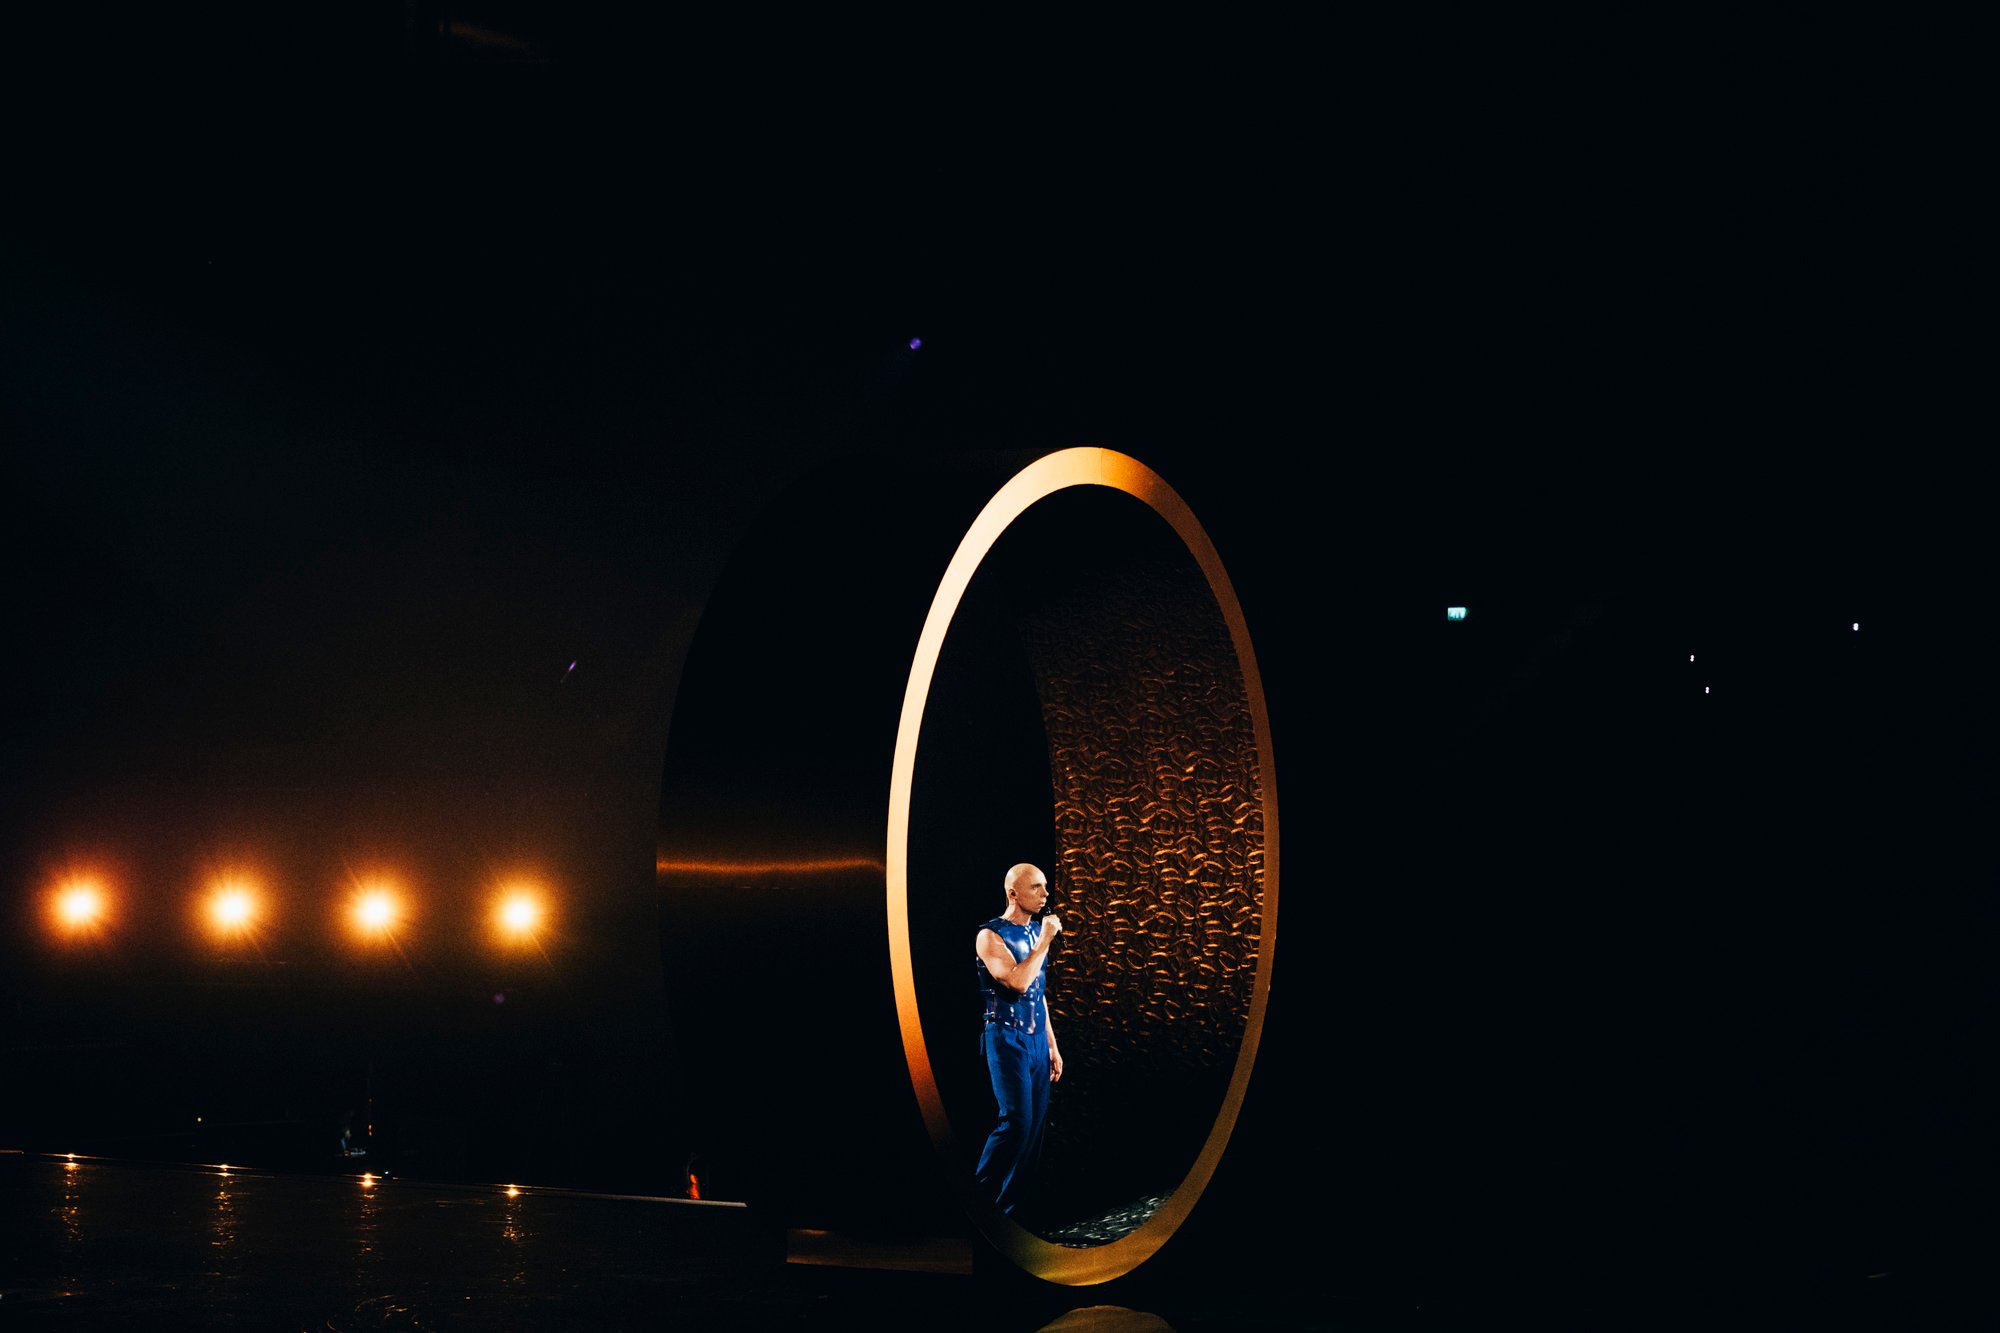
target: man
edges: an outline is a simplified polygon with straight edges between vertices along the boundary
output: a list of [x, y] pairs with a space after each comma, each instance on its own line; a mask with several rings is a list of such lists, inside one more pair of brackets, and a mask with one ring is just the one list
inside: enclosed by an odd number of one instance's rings
[[1035, 865], [1020, 862], [1009, 869], [1002, 880], [1008, 907], [978, 930], [975, 942], [980, 986], [985, 1003], [982, 1043], [999, 1117], [983, 1148], [975, 1178], [1004, 1214], [1015, 1214], [1022, 1201], [1041, 1154], [1051, 1085], [1062, 1077], [1063, 1065], [1045, 997], [1045, 964], [1051, 945], [1063, 927], [1059, 916], [1039, 917], [1049, 900], [1046, 876]]

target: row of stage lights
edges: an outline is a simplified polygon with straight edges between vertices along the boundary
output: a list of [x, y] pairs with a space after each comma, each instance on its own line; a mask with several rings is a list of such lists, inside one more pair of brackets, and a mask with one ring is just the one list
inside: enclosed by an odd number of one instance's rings
[[[189, 907], [194, 921], [219, 943], [254, 944], [272, 917], [265, 897], [252, 882], [225, 879], [195, 897]], [[119, 917], [117, 897], [102, 880], [87, 876], [68, 879], [48, 891], [46, 902], [47, 923], [58, 935], [75, 941], [109, 934]], [[356, 941], [392, 945], [412, 915], [410, 900], [389, 883], [363, 883], [336, 905], [337, 918]], [[486, 925], [491, 936], [502, 944], [536, 945], [551, 920], [550, 897], [538, 886], [519, 884], [501, 888], [491, 896], [486, 908]]]
[[[381, 1182], [394, 1180], [395, 1176], [385, 1173], [378, 1174], [372, 1171], [364, 1171], [353, 1177], [354, 1183], [363, 1190], [372, 1190]], [[66, 1172], [80, 1173], [85, 1164], [75, 1152], [62, 1154], [62, 1164]], [[256, 1174], [255, 1168], [232, 1167], [229, 1163], [214, 1163], [211, 1168], [223, 1177], [229, 1177], [234, 1172]], [[507, 1198], [520, 1198], [524, 1193], [524, 1188], [517, 1184], [510, 1183], [491, 1187]], [[533, 1191], [537, 1187], [529, 1186], [526, 1190]]]

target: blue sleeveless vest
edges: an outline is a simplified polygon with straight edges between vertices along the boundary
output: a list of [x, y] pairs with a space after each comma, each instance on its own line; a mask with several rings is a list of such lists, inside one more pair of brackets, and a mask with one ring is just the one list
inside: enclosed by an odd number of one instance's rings
[[[1019, 998], [1004, 992], [995, 981], [984, 962], [976, 957], [978, 979], [984, 1002], [984, 1022], [1034, 1032], [1042, 1026], [1041, 1021], [1046, 964]], [[982, 928], [992, 930], [1005, 944], [1017, 962], [1026, 959], [1040, 937], [1040, 924], [1016, 925], [999, 916], [984, 923]]]

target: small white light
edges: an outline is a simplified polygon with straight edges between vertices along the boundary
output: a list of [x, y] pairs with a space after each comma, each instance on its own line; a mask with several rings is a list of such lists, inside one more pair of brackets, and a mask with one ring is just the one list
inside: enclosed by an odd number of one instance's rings
[[1692, 662], [1695, 660], [1695, 655], [1690, 654], [1689, 661]]
[[1704, 688], [1704, 693], [1707, 694], [1710, 692], [1710, 687], [1706, 686]]
[[1851, 627], [1853, 631], [1858, 631], [1859, 627], [1858, 622], [1854, 622]]

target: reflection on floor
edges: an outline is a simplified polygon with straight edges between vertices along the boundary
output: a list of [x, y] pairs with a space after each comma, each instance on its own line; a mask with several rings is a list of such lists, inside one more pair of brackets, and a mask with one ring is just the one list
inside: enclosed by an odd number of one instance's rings
[[900, 1237], [889, 1239], [817, 1229], [792, 1229], [787, 1232], [786, 1259], [788, 1263], [841, 1267], [943, 1273], [970, 1274], [974, 1271], [971, 1241], [959, 1237]]
[[1053, 1243], [1076, 1248], [1083, 1248], [1112, 1242], [1129, 1234], [1145, 1223], [1165, 1201], [1166, 1195], [1145, 1196], [1097, 1216], [1059, 1226], [1038, 1229], [1043, 1238]]
[[1035, 1333], [1175, 1333], [1174, 1326], [1157, 1314], [1116, 1306], [1099, 1304], [1070, 1310], [1040, 1327]]
[[[1293, 1223], [1244, 1212], [1227, 1219], [1240, 1249], [1211, 1242], [1102, 1286], [1071, 1288], [1032, 1281], [958, 1237], [884, 1240], [799, 1230], [781, 1239], [742, 1204], [507, 1185], [464, 1185], [349, 1174], [287, 1175], [226, 1166], [130, 1163], [0, 1150], [0, 1325], [206, 1333], [219, 1329], [446, 1329], [466, 1333], [585, 1327], [595, 1333], [671, 1329], [790, 1333], [819, 1328], [1014, 1333], [1480, 1333], [1525, 1327], [1544, 1333], [1740, 1328], [1901, 1333], [2000, 1329], [1990, 1276], [1991, 1228], [1947, 1238], [1894, 1272], [1775, 1266], [1730, 1276], [1657, 1266], [1610, 1273], [1559, 1255], [1533, 1271], [1487, 1267], [1434, 1274], [1427, 1291], [1343, 1270], [1317, 1236], [1267, 1250]], [[1062, 1244], [1129, 1234], [1162, 1204], [1151, 1197], [1069, 1228]]]

